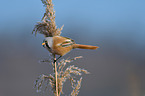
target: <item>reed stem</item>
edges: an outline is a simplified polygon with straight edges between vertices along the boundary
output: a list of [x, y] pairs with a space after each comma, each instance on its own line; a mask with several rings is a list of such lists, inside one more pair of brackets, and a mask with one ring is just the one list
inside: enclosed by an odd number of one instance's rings
[[57, 75], [58, 77], [57, 73], [58, 75], [57, 70], [56, 58], [54, 54], [54, 65], [55, 69], [54, 67], [55, 74], [56, 86], [56, 96], [60, 96], [58, 94], [58, 82], [57, 79], [58, 81]]

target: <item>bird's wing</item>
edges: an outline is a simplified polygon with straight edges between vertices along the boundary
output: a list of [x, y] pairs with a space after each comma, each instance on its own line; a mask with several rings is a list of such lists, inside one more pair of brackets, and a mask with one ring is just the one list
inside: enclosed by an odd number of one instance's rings
[[62, 42], [61, 46], [63, 47], [67, 47], [72, 45], [75, 44], [74, 40], [70, 39], [71, 38], [63, 37], [67, 39], [63, 42]]

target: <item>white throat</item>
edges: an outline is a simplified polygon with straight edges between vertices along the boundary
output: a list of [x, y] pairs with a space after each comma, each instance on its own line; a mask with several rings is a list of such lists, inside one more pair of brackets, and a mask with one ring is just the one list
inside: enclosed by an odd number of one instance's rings
[[52, 48], [53, 44], [53, 37], [48, 37], [44, 38], [46, 39], [50, 48]]

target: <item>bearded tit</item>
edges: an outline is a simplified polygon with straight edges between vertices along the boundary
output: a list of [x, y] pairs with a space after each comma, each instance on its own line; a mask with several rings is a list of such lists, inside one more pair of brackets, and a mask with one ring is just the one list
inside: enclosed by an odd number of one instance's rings
[[54, 55], [59, 55], [60, 57], [56, 59], [58, 60], [59, 58], [63, 56], [67, 53], [71, 51], [71, 50], [76, 48], [85, 49], [89, 49], [94, 50], [100, 47], [88, 45], [77, 44], [74, 42], [75, 41], [71, 39], [66, 37], [58, 36], [54, 36], [52, 37], [46, 37], [43, 42], [42, 44], [44, 48], [45, 48]]

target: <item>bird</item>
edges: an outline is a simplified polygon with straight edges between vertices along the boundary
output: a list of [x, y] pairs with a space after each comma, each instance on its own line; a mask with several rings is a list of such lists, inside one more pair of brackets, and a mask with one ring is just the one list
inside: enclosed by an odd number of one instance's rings
[[80, 44], [76, 44], [75, 41], [67, 37], [59, 36], [54, 36], [52, 37], [45, 37], [45, 39], [44, 39], [42, 44], [44, 48], [45, 48], [51, 53], [54, 55], [59, 55], [59, 57], [54, 61], [56, 61], [63, 56], [69, 52], [73, 49], [79, 48], [80, 49], [89, 49], [94, 50], [100, 47], [96, 46], [86, 45]]

